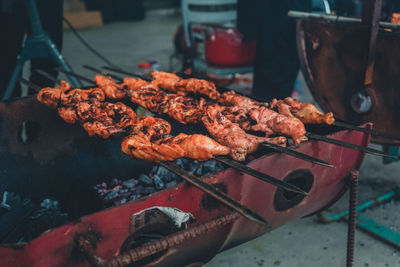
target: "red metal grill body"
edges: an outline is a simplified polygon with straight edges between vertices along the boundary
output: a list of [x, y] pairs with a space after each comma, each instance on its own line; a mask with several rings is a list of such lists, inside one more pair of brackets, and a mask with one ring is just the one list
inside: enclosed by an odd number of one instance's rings
[[[39, 237], [28, 243], [16, 245], [4, 245], [0, 247], [0, 266], [52, 266], [89, 266], [88, 262], [79, 254], [75, 240], [78, 235], [94, 236], [95, 253], [104, 259], [117, 255], [121, 246], [130, 234], [130, 215], [153, 206], [162, 206], [175, 207], [183, 211], [192, 213], [197, 220], [188, 226], [189, 228], [232, 212], [224, 207], [205, 198], [202, 192], [187, 183], [183, 183], [142, 199], [85, 216], [66, 225], [46, 232]], [[334, 203], [346, 190], [346, 177], [351, 169], [359, 169], [364, 155], [357, 151], [317, 141], [310, 141], [299, 146], [297, 150], [333, 164], [336, 168], [328, 168], [307, 162], [282, 154], [268, 154], [250, 162], [249, 166], [255, 169], [281, 179], [296, 170], [307, 170], [313, 174], [314, 182], [308, 196], [300, 203], [294, 207], [284, 211], [275, 210], [274, 203], [275, 187], [231, 169], [224, 170], [204, 179], [209, 183], [224, 185], [228, 195], [260, 214], [275, 228], [300, 217], [314, 213]], [[36, 121], [45, 129], [39, 131], [38, 141], [25, 145], [25, 149], [31, 153], [30, 160], [37, 164], [38, 149], [42, 134], [46, 134], [46, 129], [56, 136], [53, 144], [41, 143], [40, 148], [49, 150], [58, 148], [55, 144], [70, 146], [66, 140], [72, 141], [77, 136], [82, 136], [86, 142], [95, 142], [84, 136], [84, 132], [80, 129], [64, 123], [47, 109], [37, 104], [35, 100], [29, 98], [6, 104], [0, 103], [0, 113], [3, 117], [0, 139], [2, 143], [2, 152], [19, 161], [24, 145], [16, 142], [12, 135], [23, 120]], [[219, 252], [254, 238], [266, 232], [265, 228], [240, 216], [235, 222], [200, 236], [170, 250], [150, 266], [179, 266], [196, 262], [206, 262]], [[369, 142], [369, 135], [353, 131], [334, 132], [330, 137], [359, 145], [367, 146]], [[68, 149], [64, 148], [59, 150], [75, 158], [80, 148]], [[13, 119], [6, 120], [5, 114], [11, 115], [15, 110], [19, 110], [20, 114], [26, 112], [25, 116], [15, 115]], [[57, 158], [57, 154], [45, 157]], [[114, 166], [111, 160], [109, 165]], [[42, 169], [46, 166], [43, 162]]]

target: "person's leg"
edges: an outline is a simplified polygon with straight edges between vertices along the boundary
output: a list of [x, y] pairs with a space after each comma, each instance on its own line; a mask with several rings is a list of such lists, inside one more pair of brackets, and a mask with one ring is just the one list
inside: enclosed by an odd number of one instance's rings
[[299, 70], [299, 62], [296, 45], [296, 36], [295, 21], [287, 15], [289, 10], [309, 10], [311, 6], [310, 0], [288, 0], [272, 1], [265, 1], [261, 9], [265, 11], [259, 31], [259, 36], [257, 40], [257, 48], [254, 74], [253, 95], [254, 95], [267, 101], [273, 98], [284, 98], [290, 96]]
[[[62, 30], [63, 10], [63, 0], [36, 0], [37, 4], [41, 21], [44, 29], [48, 34], [52, 40], [55, 44], [58, 50], [61, 51], [62, 46], [63, 28]], [[40, 69], [45, 71], [55, 76], [59, 75], [56, 68], [59, 65], [51, 60], [44, 58], [39, 58], [31, 60], [31, 73], [30, 80], [31, 82], [41, 86], [41, 87], [54, 86], [54, 83], [34, 71]]]
[[[0, 97], [2, 97], [6, 89], [16, 64], [18, 56], [22, 48], [22, 42], [26, 27], [26, 18], [24, 5], [21, 0], [14, 0], [8, 8], [0, 10], [0, 35], [2, 36], [0, 54]], [[21, 92], [19, 84], [18, 82], [13, 92], [13, 96], [20, 96]]]
[[257, 55], [254, 74], [253, 95], [266, 101], [272, 100], [273, 98], [282, 99], [291, 95], [299, 69], [299, 63], [295, 59], [288, 57], [284, 59], [276, 60], [267, 55]]

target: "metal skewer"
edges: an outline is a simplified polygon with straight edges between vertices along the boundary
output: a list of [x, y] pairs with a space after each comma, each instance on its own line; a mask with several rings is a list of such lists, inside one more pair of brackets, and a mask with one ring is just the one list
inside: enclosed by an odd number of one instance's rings
[[108, 66], [103, 66], [100, 68], [107, 70], [123, 74], [128, 75], [132, 77], [136, 77], [144, 80], [151, 81], [152, 79], [148, 77], [144, 77], [144, 76], [129, 72], [123, 70], [119, 70]]
[[309, 137], [309, 138], [322, 141], [340, 146], [349, 148], [361, 151], [362, 152], [379, 156], [383, 156], [398, 159], [398, 157], [386, 153], [378, 150], [353, 144], [341, 141], [335, 139], [320, 135], [311, 133], [310, 132], [306, 132], [305, 136]]
[[[225, 160], [224, 161], [225, 164], [242, 172], [248, 174], [265, 182], [267, 182], [285, 190], [307, 195], [307, 193], [298, 187], [275, 178], [263, 173], [257, 171], [245, 165], [225, 157], [218, 157], [218, 158], [214, 156], [213, 158], [219, 161]], [[95, 72], [100, 73], [102, 72], [98, 69], [94, 67], [88, 66], [83, 66], [86, 68]], [[113, 77], [117, 80], [121, 80], [123, 78], [116, 76]]]
[[212, 158], [223, 163], [233, 168], [250, 175], [255, 177], [261, 180], [286, 190], [304, 195], [308, 195], [308, 193], [298, 187], [268, 175], [260, 172], [249, 167], [234, 160], [221, 156], [215, 156]]
[[359, 127], [358, 126], [343, 122], [339, 121], [335, 121], [334, 125], [348, 129], [354, 130], [370, 134], [376, 136], [386, 137], [387, 138], [396, 140], [400, 140], [400, 136], [378, 131], [371, 129]]
[[78, 78], [83, 80], [89, 83], [94, 84], [95, 84], [94, 81], [88, 78], [76, 73], [67, 71], [61, 68], [57, 68], [58, 71], [68, 75], [75, 76]]
[[34, 84], [27, 80], [21, 77], [20, 76], [19, 81], [20, 81], [29, 87], [33, 89], [37, 92], [39, 92], [42, 88], [39, 86], [35, 84]]
[[226, 194], [220, 191], [213, 186], [209, 184], [202, 181], [202, 180], [173, 163], [169, 162], [160, 162], [159, 164], [177, 175], [181, 177], [186, 181], [195, 186], [204, 192], [210, 195], [224, 204], [229, 207], [233, 209], [240, 214], [248, 219], [268, 227], [269, 225], [261, 216], [227, 196]]
[[122, 82], [123, 80], [123, 78], [112, 74], [107, 72], [108, 73], [103, 73], [105, 72], [101, 70], [91, 66], [87, 65], [83, 65], [82, 67], [97, 73], [102, 75], [106, 75], [111, 77], [112, 78], [116, 80], [118, 80]]
[[[220, 191], [211, 185], [204, 182], [197, 177], [190, 173], [185, 170], [174, 163], [170, 162], [161, 162], [160, 165], [171, 171], [199, 189], [206, 193], [210, 195], [225, 205], [231, 208], [246, 218], [250, 220], [258, 223], [265, 226], [269, 227], [269, 225], [262, 217], [245, 206], [236, 201], [232, 199], [224, 193]], [[54, 82], [60, 82], [57, 78], [50, 74], [46, 72], [41, 70], [37, 70], [38, 73], [49, 79]], [[22, 78], [21, 77], [21, 81], [34, 89], [40, 89], [40, 87]]]
[[319, 159], [300, 152], [291, 149], [287, 147], [283, 147], [272, 143], [266, 142], [262, 142], [264, 143], [259, 143], [264, 146], [272, 149], [279, 152], [284, 153], [291, 156], [307, 161], [324, 166], [334, 168], [334, 166], [324, 161]]
[[59, 79], [51, 74], [50, 74], [45, 71], [38, 69], [34, 70], [34, 71], [46, 78], [55, 83], [59, 83], [60, 81]]

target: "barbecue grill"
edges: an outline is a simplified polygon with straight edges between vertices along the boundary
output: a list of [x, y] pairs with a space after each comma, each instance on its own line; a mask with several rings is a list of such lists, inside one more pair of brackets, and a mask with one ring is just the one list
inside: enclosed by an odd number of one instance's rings
[[[117, 266], [132, 259], [146, 258], [148, 266], [179, 266], [196, 262], [206, 262], [219, 252], [249, 240], [297, 218], [315, 213], [333, 204], [346, 191], [347, 177], [352, 170], [358, 170], [364, 156], [363, 152], [320, 141], [310, 141], [297, 146], [295, 150], [318, 158], [336, 166], [332, 169], [283, 154], [265, 150], [252, 155], [252, 160], [245, 162], [247, 166], [297, 186], [309, 194], [304, 196], [286, 191], [229, 168], [202, 178], [204, 182], [215, 185], [231, 197], [259, 214], [268, 222], [268, 226], [263, 226], [238, 215], [201, 191], [185, 182], [146, 197], [104, 210], [92, 187], [98, 183], [114, 177], [127, 179], [149, 169], [151, 165], [124, 156], [120, 150], [120, 139], [103, 140], [89, 137], [80, 127], [66, 124], [55, 114], [39, 103], [35, 97], [27, 97], [0, 103], [1, 126], [0, 130], [2, 171], [1, 182], [2, 189], [18, 193], [38, 201], [48, 196], [59, 201], [62, 208], [77, 219], [66, 225], [47, 231], [37, 238], [27, 243], [2, 245], [0, 249], [0, 262], [2, 266], [79, 266], [96, 265]], [[165, 219], [148, 219], [147, 228], [133, 230], [131, 216], [136, 213], [155, 206], [173, 207], [193, 215], [195, 219], [183, 230], [179, 229], [167, 230], [172, 223]], [[341, 131], [335, 126], [314, 126], [310, 131], [365, 147], [369, 144], [369, 135], [358, 131]], [[142, 233], [154, 234], [155, 229], [165, 229], [157, 232], [164, 242], [154, 241], [147, 246], [129, 245]], [[371, 128], [371, 124], [362, 127]]]

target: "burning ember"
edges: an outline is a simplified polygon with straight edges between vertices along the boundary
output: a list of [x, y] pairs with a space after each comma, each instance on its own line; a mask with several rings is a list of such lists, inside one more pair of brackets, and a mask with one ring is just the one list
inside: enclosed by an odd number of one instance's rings
[[[97, 184], [94, 188], [102, 200], [105, 207], [116, 206], [154, 193], [160, 190], [174, 186], [183, 181], [182, 178], [161, 166], [153, 166], [151, 170], [146, 174], [141, 174], [137, 177], [124, 181], [120, 179], [114, 178], [108, 183], [104, 182]], [[209, 160], [204, 162], [200, 162], [182, 158], [175, 161], [176, 165], [192, 173], [197, 176], [204, 176], [220, 171], [226, 168], [221, 163], [214, 160]]]

